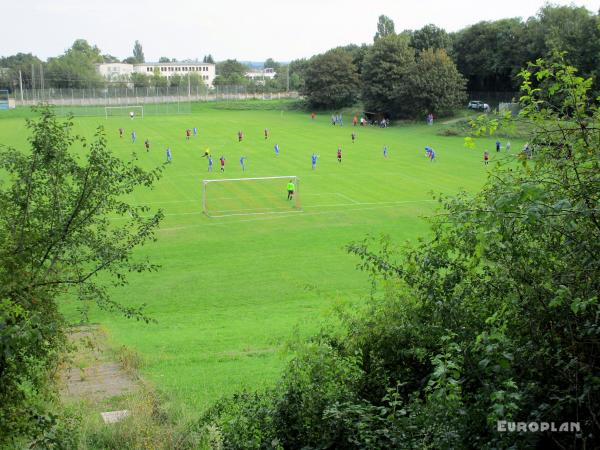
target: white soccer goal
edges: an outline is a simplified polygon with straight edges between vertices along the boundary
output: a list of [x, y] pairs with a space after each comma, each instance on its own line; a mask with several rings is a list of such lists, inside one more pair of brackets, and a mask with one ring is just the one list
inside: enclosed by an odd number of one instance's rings
[[135, 117], [139, 117], [144, 118], [144, 107], [141, 105], [130, 105], [128, 106], [105, 106], [105, 112], [106, 118], [111, 117], [125, 116], [129, 117], [131, 112], [133, 112]]
[[[203, 180], [202, 193], [202, 202], [203, 212], [209, 217], [243, 216], [248, 215], [282, 214], [300, 212], [299, 179], [295, 176], [276, 176], [269, 177]], [[294, 191], [292, 199], [288, 199], [288, 185], [291, 181], [294, 185]]]

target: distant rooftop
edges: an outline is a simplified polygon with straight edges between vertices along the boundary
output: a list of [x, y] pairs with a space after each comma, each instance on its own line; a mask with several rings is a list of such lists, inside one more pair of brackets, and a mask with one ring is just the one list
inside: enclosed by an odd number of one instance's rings
[[192, 64], [213, 65], [215, 64], [211, 63], [207, 63], [199, 61], [179, 61], [177, 62], [166, 62], [162, 63], [154, 62], [136, 63], [135, 65], [139, 65], [160, 66], [170, 66], [177, 65], [186, 66]]

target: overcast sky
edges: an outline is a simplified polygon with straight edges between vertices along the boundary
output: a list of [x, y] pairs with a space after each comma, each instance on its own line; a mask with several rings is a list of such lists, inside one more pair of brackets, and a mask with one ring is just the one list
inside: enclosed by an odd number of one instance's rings
[[[371, 42], [375, 32], [378, 15], [384, 14], [392, 18], [397, 31], [420, 28], [430, 22], [452, 32], [479, 21], [513, 17], [527, 18], [535, 14], [545, 2], [541, 0], [308, 0], [295, 1], [273, 0], [54, 0], [15, 0], [3, 2], [1, 13], [4, 19], [0, 28], [0, 56], [8, 56], [19, 52], [32, 53], [43, 59], [61, 54], [79, 37], [99, 47], [103, 53], [109, 53], [121, 59], [130, 56], [136, 39], [142, 43], [146, 61], [157, 61], [160, 56], [181, 59], [201, 58], [210, 53], [218, 60], [229, 59], [263, 61], [269, 57], [282, 61], [311, 56], [336, 46], [356, 43]], [[600, 4], [599, 0], [555, 0], [553, 4], [575, 4], [596, 12]]]

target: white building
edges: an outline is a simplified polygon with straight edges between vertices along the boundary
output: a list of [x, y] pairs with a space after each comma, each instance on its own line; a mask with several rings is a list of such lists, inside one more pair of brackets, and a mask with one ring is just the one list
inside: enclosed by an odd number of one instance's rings
[[265, 79], [273, 79], [276, 75], [276, 71], [272, 68], [264, 68], [266, 69], [250, 71], [245, 74], [246, 78], [256, 81], [257, 84], [264, 84]]
[[150, 76], [154, 74], [155, 69], [158, 69], [160, 75], [169, 78], [176, 74], [182, 76], [184, 76], [190, 73], [199, 75], [206, 85], [211, 86], [215, 77], [215, 64], [210, 63], [190, 62], [169, 62], [167, 63], [148, 63], [136, 64], [134, 67], [134, 73], [142, 73]]
[[215, 77], [215, 64], [208, 63], [188, 62], [171, 62], [167, 63], [143, 63], [134, 65], [122, 63], [109, 63], [97, 64], [97, 71], [106, 79], [112, 81], [119, 81], [127, 78], [133, 73], [140, 73], [152, 76], [156, 67], [161, 75], [169, 78], [176, 74], [183, 76], [191, 73], [195, 73], [199, 75], [206, 85], [211, 86]]
[[110, 81], [114, 81], [121, 80], [128, 78], [134, 71], [134, 67], [132, 64], [120, 63], [104, 63], [102, 64], [97, 64], [97, 69], [100, 74], [106, 79]]

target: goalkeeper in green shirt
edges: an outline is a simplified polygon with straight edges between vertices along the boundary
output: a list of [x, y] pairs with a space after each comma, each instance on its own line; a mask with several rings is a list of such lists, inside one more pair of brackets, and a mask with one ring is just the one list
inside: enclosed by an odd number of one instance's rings
[[287, 198], [288, 200], [292, 200], [292, 199], [294, 192], [295, 187], [293, 182], [294, 181], [290, 180], [287, 185], [288, 196]]

